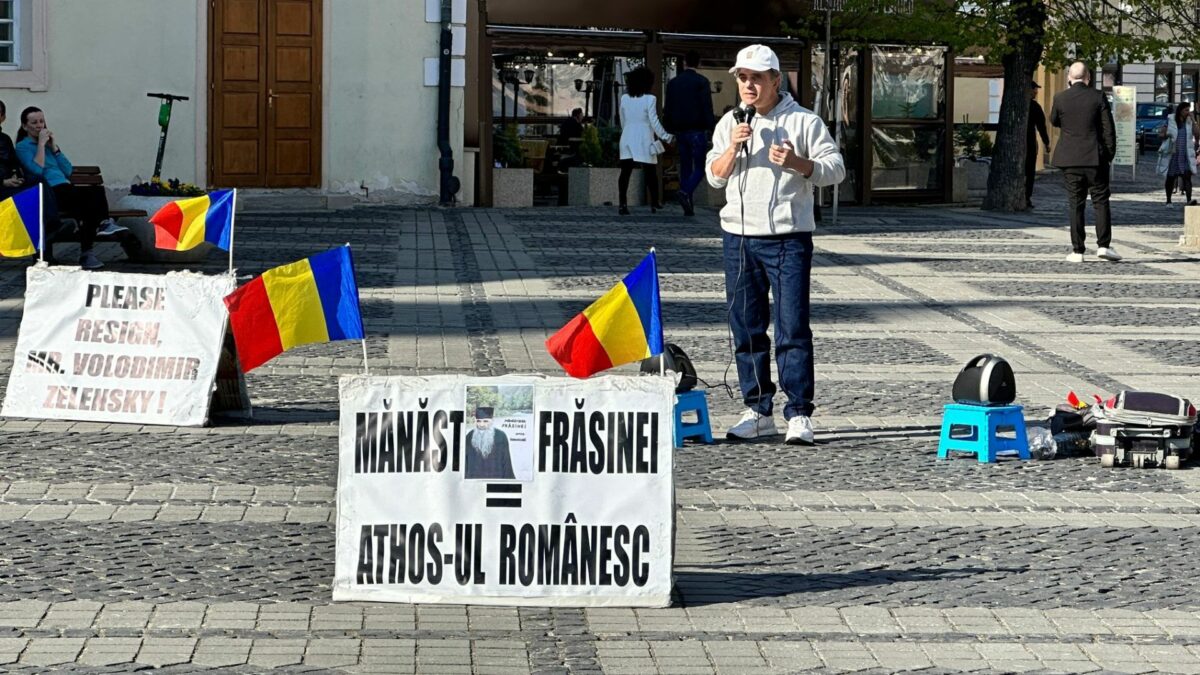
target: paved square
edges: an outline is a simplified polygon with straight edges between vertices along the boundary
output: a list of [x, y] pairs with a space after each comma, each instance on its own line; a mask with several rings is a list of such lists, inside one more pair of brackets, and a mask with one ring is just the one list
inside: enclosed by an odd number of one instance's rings
[[[1085, 396], [1128, 388], [1158, 389], [1200, 399], [1200, 261], [1175, 249], [1183, 207], [1164, 208], [1146, 170], [1140, 183], [1117, 178], [1115, 244], [1127, 260], [1069, 265], [1063, 201], [1054, 176], [1042, 177], [1030, 214], [991, 214], [967, 207], [851, 207], [818, 228], [813, 290], [820, 446], [805, 449], [769, 442], [689, 446], [677, 452], [678, 533], [674, 605], [658, 610], [514, 608], [331, 603], [336, 471], [337, 375], [361, 371], [360, 345], [345, 343], [298, 348], [249, 375], [255, 418], [191, 429], [0, 419], [0, 665], [12, 672], [135, 670], [438, 673], [788, 673], [800, 671], [1200, 672], [1200, 581], [1195, 573], [1200, 522], [1200, 471], [1103, 470], [1091, 456], [993, 465], [935, 459], [940, 407], [961, 364], [978, 353], [999, 353], [1013, 364], [1028, 418], [1039, 418], [1071, 389]], [[729, 355], [716, 213], [617, 216], [615, 209], [451, 210], [366, 206], [338, 212], [239, 214], [237, 262], [242, 278], [346, 240], [355, 247], [373, 373], [395, 374], [556, 372], [543, 340], [627, 272], [651, 245], [659, 250], [667, 337], [689, 352], [707, 384], [719, 434], [743, 408], [725, 392]], [[10, 372], [23, 295], [24, 263], [0, 260], [0, 370]], [[122, 262], [116, 249], [100, 251], [114, 270], [166, 271]]]

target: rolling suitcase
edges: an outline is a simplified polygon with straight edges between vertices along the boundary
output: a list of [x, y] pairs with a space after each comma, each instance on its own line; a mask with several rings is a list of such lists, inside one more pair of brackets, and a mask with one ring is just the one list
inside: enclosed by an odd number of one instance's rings
[[1108, 400], [1096, 415], [1096, 430], [1093, 435], [1093, 447], [1103, 466], [1163, 467], [1176, 470], [1191, 455], [1196, 419], [1196, 409], [1189, 400], [1163, 393], [1132, 391], [1123, 391]]

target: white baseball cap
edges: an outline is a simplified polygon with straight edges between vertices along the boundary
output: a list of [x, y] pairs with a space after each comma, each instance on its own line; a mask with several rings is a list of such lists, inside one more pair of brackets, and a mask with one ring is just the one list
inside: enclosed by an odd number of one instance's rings
[[729, 73], [735, 73], [740, 68], [761, 72], [771, 70], [780, 70], [779, 60], [775, 52], [765, 45], [753, 44], [739, 51], [735, 65], [729, 69]]

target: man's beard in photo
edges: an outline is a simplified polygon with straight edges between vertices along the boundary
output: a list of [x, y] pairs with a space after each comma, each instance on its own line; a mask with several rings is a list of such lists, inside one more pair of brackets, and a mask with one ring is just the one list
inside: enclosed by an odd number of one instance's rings
[[495, 428], [491, 427], [485, 429], [475, 429], [472, 435], [472, 447], [480, 453], [484, 458], [489, 457], [494, 449], [495, 437]]

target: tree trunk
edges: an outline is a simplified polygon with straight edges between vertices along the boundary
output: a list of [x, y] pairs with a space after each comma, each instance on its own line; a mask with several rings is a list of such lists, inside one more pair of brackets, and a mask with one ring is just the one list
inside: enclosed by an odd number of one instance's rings
[[1024, 167], [1026, 152], [1028, 115], [1031, 96], [1031, 78], [1041, 58], [1046, 17], [1046, 9], [1042, 0], [1019, 0], [1013, 4], [1014, 18], [1008, 29], [1008, 53], [1003, 57], [1004, 83], [997, 135], [983, 208], [989, 210], [1011, 212], [1026, 210], [1025, 179]]

